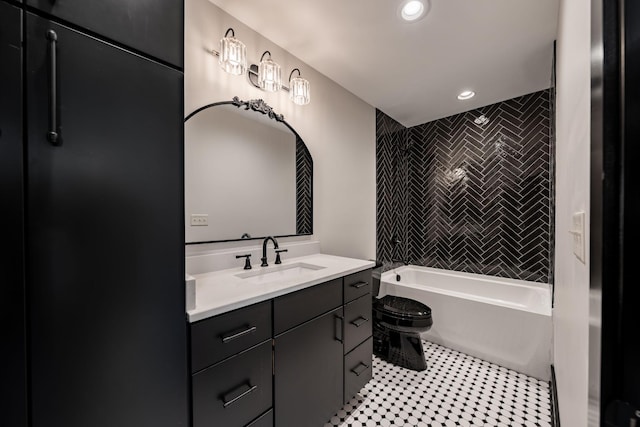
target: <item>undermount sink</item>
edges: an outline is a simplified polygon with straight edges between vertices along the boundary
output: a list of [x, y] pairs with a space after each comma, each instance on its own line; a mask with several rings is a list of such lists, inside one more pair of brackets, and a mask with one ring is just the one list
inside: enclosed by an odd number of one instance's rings
[[317, 265], [300, 262], [296, 263], [271, 267], [267, 269], [252, 271], [237, 274], [234, 276], [244, 280], [242, 281], [249, 284], [258, 284], [290, 279], [318, 270], [324, 269], [326, 267]]

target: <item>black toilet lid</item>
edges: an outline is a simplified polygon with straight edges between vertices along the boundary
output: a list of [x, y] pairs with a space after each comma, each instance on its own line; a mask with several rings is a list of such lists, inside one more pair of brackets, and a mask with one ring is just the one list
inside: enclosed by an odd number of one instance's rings
[[379, 308], [395, 316], [401, 317], [422, 318], [431, 318], [431, 309], [426, 305], [414, 300], [402, 297], [388, 295], [378, 300]]

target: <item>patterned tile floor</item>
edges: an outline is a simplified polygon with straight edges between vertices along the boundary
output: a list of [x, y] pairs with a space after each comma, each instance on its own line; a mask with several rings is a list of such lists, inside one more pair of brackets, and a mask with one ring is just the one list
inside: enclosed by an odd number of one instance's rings
[[374, 356], [373, 365], [373, 378], [361, 392], [341, 409], [324, 427], [417, 426], [422, 427], [489, 426], [551, 427], [551, 412], [549, 388], [547, 383], [479, 359], [423, 340], [428, 367], [426, 371], [416, 372], [390, 364]]

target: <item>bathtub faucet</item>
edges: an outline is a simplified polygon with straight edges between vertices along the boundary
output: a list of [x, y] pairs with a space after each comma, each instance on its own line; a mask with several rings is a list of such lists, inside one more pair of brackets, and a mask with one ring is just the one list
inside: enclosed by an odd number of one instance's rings
[[[399, 262], [403, 263], [406, 267], [409, 263], [408, 260], [396, 259], [391, 259], [392, 263]], [[401, 275], [397, 273], [396, 272], [395, 280], [398, 282], [402, 281], [401, 280]]]

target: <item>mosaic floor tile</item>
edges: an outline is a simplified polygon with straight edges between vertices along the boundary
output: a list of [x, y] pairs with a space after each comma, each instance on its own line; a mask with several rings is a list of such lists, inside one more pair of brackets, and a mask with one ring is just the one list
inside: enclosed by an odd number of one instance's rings
[[548, 383], [427, 341], [423, 341], [428, 367], [427, 371], [418, 372], [395, 366], [374, 356], [373, 363], [373, 378], [359, 394], [342, 408], [324, 427], [373, 427], [378, 426], [447, 427], [494, 426], [551, 427], [551, 409]]

